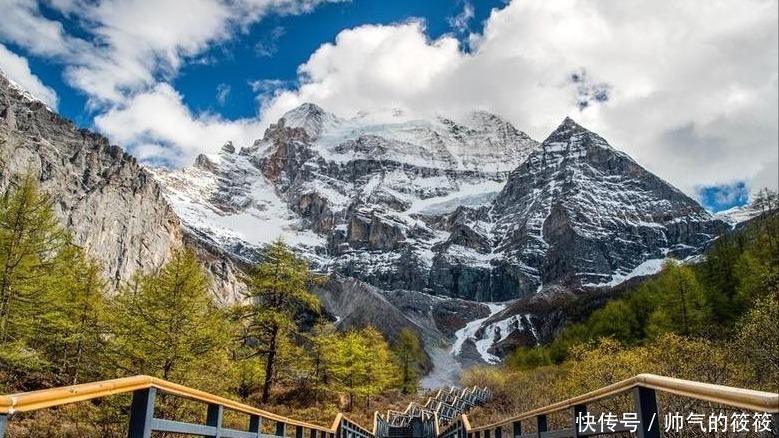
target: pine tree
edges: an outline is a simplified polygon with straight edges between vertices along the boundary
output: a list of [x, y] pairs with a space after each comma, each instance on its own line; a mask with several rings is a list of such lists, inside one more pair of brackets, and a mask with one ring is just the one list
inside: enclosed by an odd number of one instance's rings
[[106, 284], [101, 274], [100, 266], [88, 259], [82, 249], [73, 245], [69, 245], [57, 254], [44, 287], [43, 295], [45, 299], [40, 308], [34, 333], [29, 341], [31, 345], [45, 353], [52, 366], [51, 371], [62, 380], [64, 384], [76, 384], [83, 377], [94, 379], [101, 377], [102, 371], [98, 359], [104, 347], [103, 337], [106, 333], [105, 326], [101, 323], [104, 318]]
[[325, 354], [328, 376], [331, 380], [331, 387], [347, 394], [348, 398], [347, 410], [351, 411], [356, 397], [365, 397], [369, 405], [371, 396], [390, 387], [397, 378], [399, 371], [392, 357], [391, 350], [379, 331], [369, 326], [361, 330], [351, 330], [333, 337], [330, 342], [330, 347]]
[[230, 329], [222, 312], [215, 307], [209, 291], [209, 280], [191, 250], [178, 250], [173, 253], [170, 260], [156, 273], [138, 276], [120, 292], [114, 301], [115, 312], [111, 317], [114, 333], [112, 348], [115, 363], [122, 374], [146, 374], [204, 389], [220, 390], [224, 379], [215, 378], [224, 372], [228, 357]]
[[768, 384], [767, 390], [775, 390], [775, 386], [779, 379], [779, 293], [770, 293], [757, 299], [754, 305], [739, 322], [736, 340], [737, 352], [744, 357], [748, 358], [758, 380]]
[[30, 175], [25, 175], [17, 186], [8, 191], [0, 201], [0, 344], [10, 342], [21, 342], [26, 335], [43, 299], [40, 288], [41, 280], [49, 272], [55, 255], [68, 241], [67, 235], [55, 216], [51, 207], [51, 199], [38, 191], [37, 181]]
[[650, 315], [649, 322], [650, 327], [648, 331], [654, 335], [670, 331], [685, 335], [702, 334], [709, 317], [709, 311], [702, 286], [698, 280], [694, 270], [688, 266], [669, 261], [655, 282], [658, 293], [655, 297], [657, 306], [654, 312]]
[[263, 261], [253, 268], [249, 275], [242, 278], [247, 286], [246, 299], [247, 303], [237, 308], [235, 313], [245, 326], [245, 332], [241, 341], [245, 344], [257, 343], [250, 356], [258, 356], [265, 359], [265, 370], [261, 402], [268, 403], [279, 357], [281, 343], [293, 333], [300, 329], [295, 318], [300, 311], [310, 311], [319, 312], [320, 306], [319, 299], [308, 291], [308, 286], [317, 281], [317, 277], [310, 272], [305, 261], [295, 256], [285, 243], [277, 240], [267, 248], [263, 256]]
[[398, 360], [401, 376], [401, 380], [400, 384], [403, 394], [407, 394], [416, 392], [420, 373], [419, 369], [424, 356], [419, 337], [414, 331], [404, 326], [400, 333], [393, 350]]

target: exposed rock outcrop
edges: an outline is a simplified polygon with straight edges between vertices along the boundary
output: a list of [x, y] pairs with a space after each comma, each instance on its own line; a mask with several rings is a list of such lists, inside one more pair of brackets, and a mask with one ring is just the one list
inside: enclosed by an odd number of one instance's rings
[[177, 216], [170, 208], [157, 181], [119, 147], [110, 145], [107, 139], [88, 130], [76, 128], [73, 123], [52, 112], [43, 103], [30, 99], [0, 73], [0, 193], [23, 174], [30, 173], [37, 177], [43, 190], [52, 196], [56, 214], [74, 237], [75, 243], [85, 248], [90, 256], [99, 261], [105, 269], [106, 278], [115, 286], [128, 279], [137, 271], [146, 271], [157, 267], [165, 260], [171, 248], [180, 246], [182, 237]]

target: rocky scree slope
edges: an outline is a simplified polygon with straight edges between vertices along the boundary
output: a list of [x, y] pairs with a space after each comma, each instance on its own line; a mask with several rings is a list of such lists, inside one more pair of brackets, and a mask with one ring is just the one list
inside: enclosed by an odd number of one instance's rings
[[153, 177], [119, 147], [110, 145], [106, 138], [84, 129], [78, 129], [72, 123], [53, 112], [0, 73], [0, 194], [24, 174], [30, 173], [39, 179], [42, 190], [53, 197], [55, 212], [73, 236], [76, 244], [85, 248], [89, 255], [102, 263], [106, 277], [114, 287], [129, 279], [136, 271], [145, 271], [158, 267], [168, 255], [171, 248], [181, 245], [182, 235], [177, 217], [166, 201], [159, 186]]
[[541, 145], [496, 115], [477, 111], [462, 119], [409, 120], [401, 119], [378, 122], [369, 118], [341, 119], [312, 104], [305, 104], [287, 113], [250, 147], [237, 150], [229, 143], [217, 154], [199, 156], [192, 167], [180, 170], [158, 169], [153, 170], [189, 235], [245, 263], [256, 259], [258, 247], [281, 236], [319, 268], [362, 280], [383, 290], [412, 290], [478, 301], [503, 301], [530, 295], [549, 285], [561, 284], [575, 288], [591, 285], [612, 285], [638, 273], [652, 273], [666, 256], [686, 257], [697, 253], [727, 226], [707, 213], [699, 204], [610, 146], [605, 140], [567, 118]]

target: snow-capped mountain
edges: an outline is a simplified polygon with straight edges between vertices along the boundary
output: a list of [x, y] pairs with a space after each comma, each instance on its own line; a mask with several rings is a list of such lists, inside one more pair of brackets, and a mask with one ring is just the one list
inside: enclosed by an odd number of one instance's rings
[[498, 218], [492, 230], [497, 250], [504, 255], [505, 265], [518, 268], [514, 274], [519, 284], [537, 285], [564, 282], [580, 285], [608, 283], [642, 266], [667, 257], [684, 258], [700, 252], [703, 247], [726, 229], [726, 225], [715, 219], [696, 202], [642, 167], [625, 154], [614, 149], [602, 138], [567, 118], [511, 176], [506, 186], [494, 203], [492, 213]]
[[[449, 236], [432, 221], [462, 205], [485, 205], [496, 197], [512, 170], [538, 145], [535, 141], [495, 115], [477, 112], [458, 122], [442, 118], [432, 121], [394, 121], [390, 123], [366, 124], [364, 118], [343, 120], [314, 105], [306, 104], [289, 112], [252, 146], [236, 152], [232, 144], [225, 145], [219, 154], [199, 156], [194, 166], [181, 170], [155, 169], [155, 176], [166, 188], [169, 200], [190, 233], [244, 261], [252, 261], [258, 246], [280, 237], [296, 247], [320, 267], [351, 273], [363, 271], [358, 277], [386, 287], [404, 287], [413, 273], [397, 271], [400, 265], [411, 263], [409, 255], [429, 268], [434, 254], [429, 248]], [[427, 287], [420, 281], [416, 289]]]
[[312, 104], [305, 104], [287, 113], [250, 147], [238, 151], [229, 143], [216, 155], [200, 155], [193, 167], [180, 170], [156, 169], [154, 173], [189, 234], [213, 247], [220, 248], [237, 260], [252, 262], [258, 247], [281, 236], [320, 268], [365, 281], [384, 290], [401, 289], [422, 291], [479, 301], [503, 301], [534, 293], [546, 285], [563, 283], [572, 286], [613, 283], [670, 255], [684, 257], [697, 253], [726, 226], [688, 197], [607, 144], [605, 140], [567, 118], [541, 145], [496, 115], [477, 111], [462, 119], [372, 121], [368, 118], [342, 119]]

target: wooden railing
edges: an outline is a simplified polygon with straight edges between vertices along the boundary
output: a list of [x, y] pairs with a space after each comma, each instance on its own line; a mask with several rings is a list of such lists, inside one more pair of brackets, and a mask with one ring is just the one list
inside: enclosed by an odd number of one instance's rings
[[[606, 430], [582, 430], [580, 419], [587, 413], [587, 406], [632, 391], [634, 400], [635, 432], [639, 438], [654, 438], [660, 436], [660, 422], [655, 391], [659, 391], [676, 395], [750, 411], [772, 415], [771, 433], [776, 437], [779, 430], [779, 394], [715, 385], [648, 374], [642, 374], [582, 395], [490, 424], [484, 426], [472, 427], [467, 416], [463, 415], [442, 432], [438, 438], [503, 438], [503, 431], [505, 427], [512, 438], [547, 437], [574, 437], [596, 435], [633, 431], [633, 428], [622, 426]], [[548, 430], [548, 415], [571, 409], [569, 427], [556, 430]], [[523, 434], [523, 424], [529, 420], [533, 420], [535, 424], [535, 433]]]
[[[336, 417], [330, 428], [307, 423], [271, 413], [245, 404], [149, 376], [130, 377], [11, 395], [0, 396], [0, 438], [4, 436], [9, 417], [18, 412], [28, 412], [120, 394], [132, 393], [128, 431], [128, 438], [149, 438], [153, 431], [170, 432], [208, 437], [239, 438], [256, 438], [269, 436], [262, 433], [264, 423], [270, 421], [276, 437], [315, 438], [375, 438], [374, 434], [340, 413]], [[153, 417], [157, 394], [167, 394], [202, 403], [205, 407], [206, 419], [205, 424], [190, 423]], [[223, 417], [225, 409], [247, 416], [247, 427], [242, 430], [224, 428]]]
[[[4, 396], [0, 396], [0, 438], [4, 436], [7, 423], [16, 413], [28, 412], [120, 394], [132, 393], [128, 429], [128, 438], [150, 438], [152, 431], [171, 432], [209, 437], [260, 438], [282, 437], [307, 438], [376, 438], [383, 435], [377, 428], [377, 415], [371, 432], [339, 413], [329, 428], [308, 423], [281, 416], [228, 399], [148, 376], [138, 376]], [[654, 438], [660, 436], [656, 391], [773, 416], [770, 431], [776, 437], [779, 430], [779, 394], [702, 383], [647, 374], [642, 374], [634, 377], [573, 398], [483, 426], [472, 427], [467, 416], [463, 415], [438, 435], [438, 438], [503, 438], [506, 428], [506, 438], [585, 436], [631, 431], [629, 427], [618, 427], [605, 431], [583, 431], [577, 420], [587, 413], [587, 407], [619, 395], [632, 393], [634, 401], [635, 432], [639, 438]], [[154, 408], [158, 394], [165, 394], [203, 403], [206, 416], [205, 424], [191, 423], [154, 417]], [[228, 428], [223, 425], [223, 416], [226, 409], [247, 416], [247, 426], [241, 430]], [[548, 415], [570, 410], [568, 426], [557, 430], [549, 430]], [[523, 424], [531, 420], [535, 425], [533, 434], [523, 434]], [[266, 430], [274, 430], [272, 435], [262, 433], [264, 424]]]

